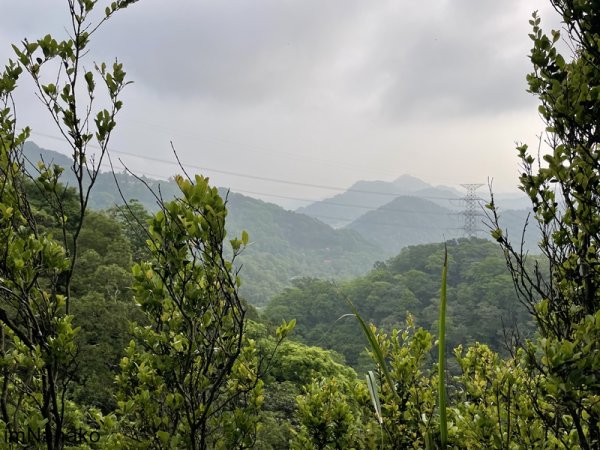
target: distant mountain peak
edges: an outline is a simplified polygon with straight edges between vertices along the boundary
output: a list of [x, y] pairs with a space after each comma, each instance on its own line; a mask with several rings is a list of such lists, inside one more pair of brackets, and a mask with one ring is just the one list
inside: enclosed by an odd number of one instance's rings
[[392, 182], [394, 185], [403, 190], [409, 192], [425, 189], [433, 187], [433, 186], [418, 178], [408, 174], [404, 174], [399, 177]]

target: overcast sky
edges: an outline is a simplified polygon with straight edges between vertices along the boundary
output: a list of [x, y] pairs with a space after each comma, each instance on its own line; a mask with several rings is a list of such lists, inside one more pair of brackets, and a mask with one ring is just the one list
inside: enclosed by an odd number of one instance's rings
[[[111, 147], [115, 158], [120, 157], [135, 172], [167, 177], [176, 173], [176, 166], [159, 160], [174, 161], [169, 144], [172, 140], [183, 162], [200, 168], [215, 184], [288, 206], [307, 204], [274, 196], [313, 200], [332, 195], [338, 191], [250, 178], [224, 172], [324, 186], [347, 187], [359, 179], [390, 181], [406, 173], [432, 183], [457, 187], [461, 183], [485, 182], [492, 177], [496, 191], [516, 191], [518, 171], [515, 141], [533, 144], [544, 127], [537, 114], [537, 100], [526, 92], [525, 74], [529, 71], [529, 17], [538, 9], [546, 26], [557, 25], [557, 19], [546, 0], [431, 0], [424, 3], [395, 0], [143, 0], [118, 14], [95, 35], [86, 65], [119, 58], [133, 83], [122, 97], [125, 103]], [[0, 58], [4, 63], [11, 55], [10, 43], [50, 34], [65, 36], [66, 0], [0, 0]], [[51, 137], [59, 134], [31, 93], [31, 85], [23, 80], [17, 95], [19, 123], [33, 127], [33, 140], [43, 147], [66, 152], [65, 144]], [[139, 158], [117, 152], [135, 153]]]

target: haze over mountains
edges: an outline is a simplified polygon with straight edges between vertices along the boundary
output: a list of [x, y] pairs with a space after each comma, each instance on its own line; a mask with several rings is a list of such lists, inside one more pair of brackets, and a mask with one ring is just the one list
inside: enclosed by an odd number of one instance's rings
[[352, 185], [347, 191], [324, 200], [313, 203], [305, 207], [298, 208], [297, 211], [317, 218], [330, 225], [337, 228], [345, 226], [369, 211], [375, 209], [388, 203], [397, 197], [409, 195], [417, 197], [434, 199], [447, 202], [451, 199], [458, 200], [461, 194], [451, 188], [441, 186], [436, 188], [417, 178], [407, 175], [402, 175], [393, 182], [379, 181], [359, 181]]
[[[243, 229], [248, 232], [252, 243], [238, 261], [243, 267], [243, 294], [255, 305], [264, 305], [270, 297], [284, 289], [295, 277], [318, 276], [322, 278], [348, 278], [366, 273], [376, 261], [382, 261], [398, 254], [401, 249], [411, 245], [439, 242], [464, 236], [464, 191], [444, 186], [434, 186], [409, 175], [404, 175], [392, 182], [378, 181], [358, 181], [345, 192], [298, 209], [294, 213], [279, 206], [236, 193], [229, 193], [229, 210], [227, 228], [230, 236], [239, 235]], [[164, 200], [168, 200], [179, 192], [175, 182], [143, 178], [143, 182], [127, 173], [100, 173], [91, 197], [90, 206], [95, 209], [106, 209], [123, 202], [115, 184], [115, 176], [125, 199], [138, 199], [150, 212], [157, 209], [156, 200], [145, 184], [156, 190], [159, 185]], [[520, 241], [521, 232], [528, 213], [526, 198], [513, 194], [504, 195], [494, 194], [501, 211], [501, 224], [516, 241]], [[70, 167], [70, 158], [62, 154], [40, 148], [28, 141], [24, 149], [25, 156], [31, 161], [40, 160], [40, 154], [47, 163], [51, 161], [64, 167]], [[489, 238], [489, 233], [483, 222], [485, 212], [477, 210], [478, 236]], [[526, 233], [526, 248], [535, 251], [538, 237], [531, 227]], [[72, 185], [75, 179], [69, 170], [65, 170], [62, 181]], [[481, 205], [488, 203], [486, 186], [476, 192], [482, 196]], [[223, 189], [220, 194], [227, 195], [227, 190]]]
[[[379, 181], [360, 181], [351, 186], [348, 191], [298, 209], [296, 211], [316, 218], [334, 227], [354, 230], [373, 243], [381, 247], [385, 255], [394, 256], [405, 246], [435, 242], [462, 237], [465, 233], [466, 188], [460, 191], [452, 187], [430, 185], [422, 180], [409, 175], [403, 175], [391, 182]], [[528, 200], [524, 195], [516, 193], [503, 194], [494, 193], [494, 199], [501, 213], [501, 225], [519, 239], [530, 210]], [[487, 186], [482, 186], [475, 192], [480, 199], [475, 206], [477, 236], [489, 238], [488, 221], [484, 207], [490, 200], [489, 190]], [[535, 229], [529, 227], [526, 232], [526, 248], [533, 251], [537, 248], [538, 235]]]
[[[398, 197], [406, 196], [428, 200], [451, 211], [460, 212], [465, 208], [462, 200], [466, 194], [466, 190], [459, 191], [455, 188], [441, 185], [433, 186], [418, 178], [408, 175], [403, 175], [391, 182], [381, 181], [359, 181], [354, 184], [345, 192], [320, 201], [315, 202], [305, 207], [300, 207], [295, 211], [315, 217], [332, 226], [338, 228], [346, 226], [368, 212], [374, 210], [391, 202]], [[494, 193], [495, 199], [502, 209], [529, 209], [529, 203], [526, 197], [519, 193], [503, 194]], [[489, 202], [489, 189], [485, 185], [475, 192], [482, 198], [482, 202]]]

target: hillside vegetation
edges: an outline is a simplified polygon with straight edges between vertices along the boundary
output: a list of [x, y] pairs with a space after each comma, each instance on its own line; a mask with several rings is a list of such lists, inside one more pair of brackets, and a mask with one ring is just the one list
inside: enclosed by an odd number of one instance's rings
[[[375, 324], [380, 329], [389, 331], [403, 326], [409, 313], [413, 316], [417, 325], [434, 332], [437, 328], [441, 268], [444, 244], [439, 243], [406, 247], [399, 255], [377, 264], [375, 268], [365, 276], [348, 281], [336, 283], [325, 280], [310, 278], [295, 280], [293, 286], [274, 298], [264, 310], [264, 316], [274, 323], [293, 319], [297, 321], [295, 336], [306, 344], [332, 349], [344, 355], [347, 363], [358, 369], [364, 369], [368, 358], [362, 358], [366, 343], [352, 313], [348, 300], [354, 304], [364, 319]], [[516, 334], [524, 338], [532, 335], [534, 326], [526, 309], [516, 298], [512, 279], [507, 269], [504, 257], [497, 245], [482, 239], [461, 239], [447, 242], [449, 257], [447, 327], [449, 348], [481, 342], [487, 344], [495, 351], [506, 355]]]
[[[230, 236], [240, 235], [244, 229], [251, 237], [251, 243], [236, 262], [238, 267], [243, 267], [245, 282], [240, 293], [253, 305], [262, 306], [273, 296], [288, 286], [294, 278], [312, 276], [336, 279], [348, 278], [366, 273], [376, 261], [384, 258], [382, 250], [374, 243], [369, 242], [353, 230], [336, 230], [314, 218], [286, 210], [276, 205], [239, 194], [220, 189], [220, 195], [228, 200], [227, 231]], [[149, 178], [138, 179], [126, 173], [106, 173], [100, 172], [90, 199], [90, 207], [97, 210], [109, 209], [124, 204], [114, 179], [126, 200], [135, 199], [140, 206], [150, 212], [155, 212], [158, 207], [157, 200], [149, 189], [159, 189], [165, 200], [172, 200], [180, 190], [174, 180], [162, 181]], [[70, 167], [72, 161], [68, 156], [41, 148], [29, 141], [24, 148], [24, 154], [30, 161], [37, 161], [41, 157], [46, 161]], [[66, 170], [60, 180], [69, 186], [76, 185], [74, 176]], [[27, 168], [32, 172], [32, 165]]]

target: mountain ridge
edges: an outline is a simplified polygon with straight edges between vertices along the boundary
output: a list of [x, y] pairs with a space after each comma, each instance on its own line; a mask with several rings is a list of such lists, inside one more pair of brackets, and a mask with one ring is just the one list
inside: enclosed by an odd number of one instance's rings
[[295, 211], [315, 217], [336, 228], [340, 228], [346, 226], [367, 212], [378, 208], [392, 201], [398, 197], [407, 195], [425, 198], [429, 197], [436, 202], [440, 203], [460, 199], [460, 193], [451, 187], [443, 186], [434, 186], [416, 177], [405, 174], [390, 182], [378, 180], [371, 181], [361, 180], [354, 183], [347, 191], [297, 209]]
[[[243, 281], [241, 292], [253, 305], [260, 306], [266, 304], [269, 298], [284, 289], [294, 277], [315, 276], [338, 279], [362, 275], [372, 268], [373, 264], [381, 258], [382, 250], [353, 230], [337, 230], [317, 219], [285, 209], [277, 205], [230, 191], [224, 188], [219, 188], [220, 195], [227, 198], [228, 210], [226, 225], [228, 236], [240, 236], [243, 230], [248, 232], [251, 243], [237, 260], [238, 267], [242, 267]], [[89, 208], [99, 210], [110, 208], [123, 202], [115, 182], [115, 177], [126, 200], [136, 199], [150, 211], [156, 211], [158, 207], [155, 197], [148, 189], [144, 182], [155, 190], [159, 188], [165, 201], [170, 200], [180, 193], [174, 180], [160, 181], [143, 177], [144, 183], [128, 173], [99, 173], [90, 199]], [[33, 143], [26, 143], [23, 152], [27, 159], [26, 168], [31, 174], [37, 160], [41, 157], [48, 164], [53, 162], [67, 167], [60, 179], [73, 186], [75, 178], [67, 168], [71, 165], [71, 159], [59, 153], [41, 148]]]
[[[361, 181], [354, 184], [355, 189], [332, 197], [338, 201], [321, 202], [320, 207], [327, 207], [322, 214], [307, 214], [301, 210], [289, 211], [277, 205], [220, 188], [221, 195], [228, 198], [227, 232], [231, 236], [239, 236], [244, 229], [248, 232], [252, 243], [239, 258], [238, 265], [243, 267], [242, 294], [253, 304], [260, 307], [270, 298], [288, 286], [296, 277], [315, 276], [324, 278], [341, 279], [364, 274], [378, 261], [394, 256], [403, 248], [412, 245], [438, 242], [463, 236], [464, 218], [461, 214], [463, 207], [457, 190], [443, 186], [434, 187], [410, 175], [403, 175], [393, 182]], [[157, 210], [156, 200], [145, 184], [156, 190], [159, 186], [163, 197], [167, 201], [180, 193], [174, 180], [161, 181], [143, 177], [142, 182], [128, 173], [99, 173], [90, 201], [91, 209], [106, 209], [123, 202], [115, 184], [116, 179], [125, 199], [136, 199], [151, 212]], [[71, 166], [70, 157], [41, 148], [32, 143], [27, 143], [24, 150], [29, 170], [33, 170], [33, 164], [41, 155], [45, 161]], [[528, 210], [518, 211], [501, 209], [501, 225], [510, 229], [512, 235], [519, 238]], [[529, 228], [526, 248], [535, 250], [533, 244], [539, 240]], [[74, 178], [70, 170], [65, 170], [63, 180], [72, 185]], [[479, 236], [490, 236], [482, 223]], [[338, 227], [333, 227], [328, 219], [338, 221]]]

